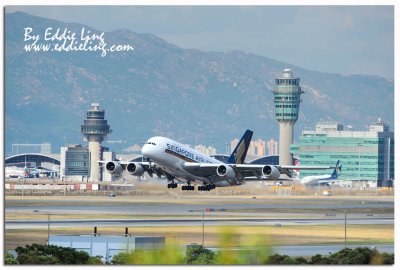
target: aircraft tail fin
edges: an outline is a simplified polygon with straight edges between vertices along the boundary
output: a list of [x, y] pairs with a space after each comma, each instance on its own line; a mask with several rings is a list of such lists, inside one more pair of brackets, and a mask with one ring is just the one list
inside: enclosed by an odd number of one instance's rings
[[252, 138], [253, 132], [250, 130], [246, 130], [246, 131], [236, 147], [227, 161], [228, 164], [243, 164]]
[[341, 171], [342, 165], [339, 166], [340, 160], [338, 160], [336, 164], [335, 168], [332, 173], [331, 176], [332, 179], [336, 179], [337, 178], [340, 171]]

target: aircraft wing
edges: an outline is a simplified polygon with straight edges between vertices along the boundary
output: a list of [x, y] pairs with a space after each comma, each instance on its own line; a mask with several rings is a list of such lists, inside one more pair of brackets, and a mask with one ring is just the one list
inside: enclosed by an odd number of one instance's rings
[[120, 175], [123, 171], [127, 171], [130, 175], [141, 176], [145, 171], [152, 177], [154, 172], [158, 177], [165, 175], [169, 179], [174, 177], [165, 172], [160, 168], [154, 166], [151, 162], [145, 161], [134, 162], [130, 161], [125, 161], [114, 160], [110, 161], [99, 161], [97, 162], [104, 165], [106, 170], [111, 174]]
[[193, 175], [201, 177], [208, 177], [215, 176], [217, 175], [216, 170], [220, 164], [216, 163], [202, 163], [188, 162], [184, 162], [182, 166], [186, 171]]
[[[144, 168], [149, 168], [151, 166], [150, 162], [146, 161], [137, 162], [127, 161], [123, 161], [115, 160], [112, 162], [116, 162], [120, 165], [125, 168], [128, 164], [133, 163], [139, 164]], [[101, 164], [106, 164], [111, 161], [105, 161], [99, 160], [101, 161], [96, 161]]]
[[[276, 180], [280, 179], [280, 174], [285, 174], [290, 177], [292, 177], [292, 171], [290, 171], [294, 169], [303, 170], [315, 170], [328, 169], [335, 168], [330, 166], [286, 166], [274, 165], [252, 164], [234, 164], [212, 163], [202, 163], [186, 162], [181, 166], [187, 171], [195, 176], [204, 177], [218, 176], [217, 173], [217, 168], [222, 165], [231, 167], [235, 172], [237, 178], [247, 180], [257, 179], [258, 180]], [[263, 171], [267, 168], [271, 170], [271, 174], [267, 176]]]

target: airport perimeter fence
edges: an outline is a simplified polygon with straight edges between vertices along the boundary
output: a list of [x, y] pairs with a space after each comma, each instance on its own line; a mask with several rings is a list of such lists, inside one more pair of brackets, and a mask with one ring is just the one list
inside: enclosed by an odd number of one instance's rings
[[34, 189], [5, 189], [5, 195], [14, 196], [99, 196], [108, 196], [112, 195], [119, 196], [190, 196], [237, 196], [253, 198], [257, 198], [257, 196], [277, 196], [281, 197], [296, 196], [342, 196], [346, 197], [353, 196], [394, 196], [394, 188], [379, 188], [355, 189], [341, 188], [337, 187], [333, 188], [309, 188], [290, 186], [267, 186], [260, 188], [232, 187], [233, 188], [217, 188], [208, 192], [200, 191], [183, 191], [179, 189], [171, 190], [165, 188], [153, 189], [147, 189], [143, 187], [139, 189], [134, 188], [117, 190], [73, 190], [63, 189], [59, 190], [43, 189], [38, 190]]
[[144, 190], [121, 191], [112, 192], [108, 191], [99, 191], [77, 190], [71, 190], [67, 191], [57, 190], [6, 190], [4, 195], [15, 196], [109, 196], [114, 193], [117, 196], [123, 195], [136, 196], [144, 196], [149, 195], [149, 192]]

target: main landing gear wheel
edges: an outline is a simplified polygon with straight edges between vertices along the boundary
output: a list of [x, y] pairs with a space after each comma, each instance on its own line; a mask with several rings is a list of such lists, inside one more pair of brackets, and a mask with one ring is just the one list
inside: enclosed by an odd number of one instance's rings
[[177, 188], [178, 184], [177, 186], [177, 183], [170, 183], [166, 186], [170, 189], [170, 188], [174, 189]]
[[198, 190], [201, 191], [209, 191], [213, 189], [215, 189], [216, 185], [215, 187], [215, 184], [206, 184], [208, 185], [198, 186]]
[[194, 186], [186, 185], [188, 186], [182, 186], [182, 190], [187, 191], [194, 191]]

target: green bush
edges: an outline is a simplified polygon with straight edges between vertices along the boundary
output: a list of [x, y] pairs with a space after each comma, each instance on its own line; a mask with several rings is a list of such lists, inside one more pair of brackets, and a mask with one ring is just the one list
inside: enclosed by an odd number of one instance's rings
[[137, 264], [142, 265], [140, 264], [159, 265], [177, 265], [185, 263], [185, 259], [183, 254], [179, 247], [171, 245], [162, 248], [158, 250], [133, 250], [130, 252], [125, 252], [119, 253], [114, 256], [111, 261], [112, 264], [119, 264], [123, 265], [132, 264], [136, 265]]
[[187, 249], [185, 263], [188, 264], [207, 265], [211, 264], [215, 264], [215, 254], [213, 251], [206, 249], [201, 246], [193, 246], [195, 247], [190, 247]]
[[5, 259], [4, 257], [5, 262], [3, 262], [7, 265], [10, 265], [17, 264], [17, 261], [13, 255], [6, 252], [5, 255]]
[[331, 262], [329, 258], [327, 257], [323, 257], [323, 256], [319, 254], [315, 254], [317, 255], [312, 256], [310, 261], [309, 264], [318, 265], [326, 265], [331, 264]]
[[89, 264], [94, 262], [99, 263], [99, 259], [92, 259], [86, 252], [82, 251], [78, 251], [72, 248], [61, 247], [53, 245], [48, 246], [46, 245], [33, 244], [22, 247], [18, 247], [16, 251], [18, 255], [17, 258], [17, 262], [20, 264], [31, 264], [29, 265], [38, 264], [44, 265], [51, 264], [65, 264], [69, 265], [78, 264]]

